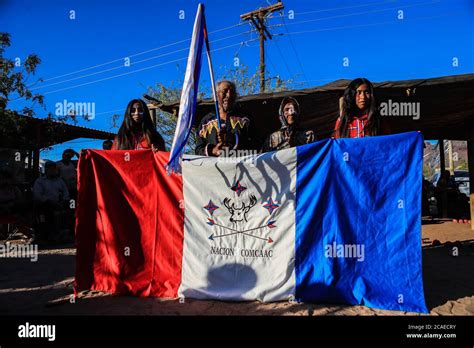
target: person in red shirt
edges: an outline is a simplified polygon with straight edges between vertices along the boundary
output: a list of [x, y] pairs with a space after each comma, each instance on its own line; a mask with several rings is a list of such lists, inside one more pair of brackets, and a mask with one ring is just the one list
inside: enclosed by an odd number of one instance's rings
[[342, 101], [340, 117], [337, 119], [334, 130], [334, 138], [356, 138], [386, 134], [391, 133], [386, 123], [381, 121], [374, 96], [372, 83], [368, 80], [364, 78], [357, 78], [350, 83], [344, 92]]
[[156, 130], [151, 118], [150, 113], [146, 104], [142, 99], [132, 99], [127, 106], [123, 122], [113, 143], [112, 150], [132, 150], [151, 149], [154, 151], [165, 151], [165, 144], [163, 138]]

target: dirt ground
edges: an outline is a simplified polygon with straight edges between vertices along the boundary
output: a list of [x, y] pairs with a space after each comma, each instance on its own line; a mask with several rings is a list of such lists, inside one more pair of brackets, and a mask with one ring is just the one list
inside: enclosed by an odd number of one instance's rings
[[[193, 300], [187, 299], [184, 304], [175, 299], [139, 298], [122, 296], [113, 296], [104, 293], [87, 291], [83, 292], [72, 302], [73, 284], [75, 268], [75, 249], [71, 246], [52, 248], [40, 249], [37, 262], [33, 263], [28, 259], [10, 258], [0, 259], [0, 313], [6, 315], [296, 315], [303, 316], [310, 315], [420, 315], [416, 313], [376, 310], [361, 306], [353, 306], [280, 302], [274, 303], [246, 302], [228, 302]], [[423, 243], [423, 272], [425, 296], [430, 315], [474, 315], [474, 233], [469, 224], [460, 224], [450, 221], [428, 220], [422, 225]], [[458, 246], [459, 256], [452, 256], [452, 246]], [[442, 245], [432, 246], [433, 240], [438, 240]]]

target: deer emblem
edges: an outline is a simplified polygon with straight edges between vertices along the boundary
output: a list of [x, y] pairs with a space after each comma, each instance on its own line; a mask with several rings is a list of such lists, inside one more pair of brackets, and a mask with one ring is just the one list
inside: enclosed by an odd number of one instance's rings
[[247, 214], [252, 207], [257, 203], [257, 199], [254, 195], [250, 195], [250, 199], [248, 205], [243, 201], [237, 205], [233, 200], [229, 198], [225, 198], [223, 202], [225, 206], [228, 210], [231, 215], [230, 220], [233, 223], [238, 223], [243, 221], [247, 222]]

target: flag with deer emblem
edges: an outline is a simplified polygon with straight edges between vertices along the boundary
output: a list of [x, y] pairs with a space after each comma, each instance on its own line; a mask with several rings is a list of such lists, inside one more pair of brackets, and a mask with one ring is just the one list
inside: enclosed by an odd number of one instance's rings
[[101, 151], [87, 150], [79, 161], [79, 193], [76, 226], [77, 247], [76, 290], [90, 289], [140, 296], [172, 297], [242, 301], [294, 301], [364, 305], [374, 308], [426, 313], [421, 270], [421, 197], [423, 139], [419, 132], [355, 139], [327, 139], [299, 147], [255, 155], [213, 158], [187, 155], [182, 164], [182, 175], [167, 175], [164, 166], [170, 154], [145, 150], [131, 151]]

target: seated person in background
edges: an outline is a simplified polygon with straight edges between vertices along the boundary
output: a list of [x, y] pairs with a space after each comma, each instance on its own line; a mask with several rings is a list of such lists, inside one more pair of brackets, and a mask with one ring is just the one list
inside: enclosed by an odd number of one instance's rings
[[437, 183], [437, 187], [449, 189], [457, 189], [457, 186], [454, 178], [451, 174], [449, 170], [445, 170], [440, 176], [440, 177]]
[[345, 90], [343, 95], [340, 115], [335, 124], [334, 135], [335, 138], [359, 138], [367, 136], [390, 134], [389, 125], [382, 121], [379, 114], [374, 96], [374, 91], [372, 83], [368, 80], [364, 78], [357, 78], [350, 83]]
[[298, 102], [293, 97], [285, 97], [282, 101], [279, 110], [279, 117], [281, 124], [281, 129], [273, 133], [268, 137], [263, 145], [262, 152], [265, 152], [279, 150], [310, 143], [315, 141], [315, 136], [313, 131], [300, 129], [299, 125], [300, 117], [300, 108]]
[[442, 208], [446, 208], [447, 217], [457, 219], [463, 216], [461, 196], [465, 197], [465, 195], [461, 194], [455, 181], [455, 178], [451, 174], [449, 170], [444, 170], [446, 171], [442, 172], [436, 186], [435, 191], [435, 195], [437, 199], [438, 205], [438, 210], [440, 213], [444, 213]]
[[45, 163], [45, 175], [36, 179], [33, 189], [33, 196], [40, 216], [40, 220], [46, 224], [44, 231], [39, 231], [39, 237], [45, 240], [53, 239], [54, 240], [59, 240], [63, 225], [62, 216], [69, 202], [69, 193], [66, 185], [64, 181], [57, 176], [57, 166], [55, 162], [50, 161]]
[[18, 186], [14, 182], [13, 176], [10, 172], [2, 170], [0, 173], [0, 218], [5, 218], [4, 223], [14, 223], [19, 228], [19, 232], [31, 238], [32, 234], [30, 226], [31, 215], [26, 201], [23, 194]]
[[1, 170], [0, 173], [0, 216], [15, 215], [21, 213], [21, 209], [20, 208], [24, 202], [23, 201], [23, 196], [19, 188], [14, 184], [12, 175], [9, 172]]
[[66, 149], [62, 155], [62, 160], [56, 162], [58, 175], [65, 183], [68, 189], [69, 194], [71, 199], [76, 199], [77, 195], [77, 172], [75, 163], [70, 160], [75, 156], [79, 159], [79, 154], [71, 149]]
[[221, 125], [221, 129], [219, 129], [215, 113], [210, 113], [204, 117], [201, 121], [197, 131], [195, 153], [196, 155], [211, 156], [219, 156], [231, 150], [256, 150], [260, 148], [253, 143], [254, 139], [251, 135], [250, 122], [249, 118], [243, 115], [237, 109], [235, 103], [237, 96], [236, 86], [232, 81], [223, 80], [217, 83], [217, 96], [219, 107], [219, 113]]
[[161, 135], [157, 132], [150, 115], [149, 109], [144, 101], [140, 99], [133, 99], [128, 104], [125, 113], [123, 122], [113, 143], [112, 150], [132, 150], [151, 149], [154, 151], [165, 151], [165, 142]]

